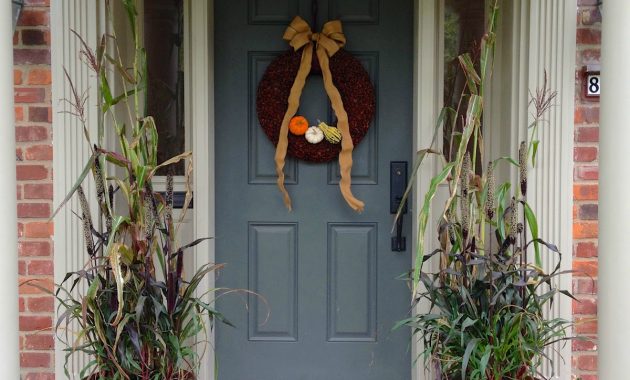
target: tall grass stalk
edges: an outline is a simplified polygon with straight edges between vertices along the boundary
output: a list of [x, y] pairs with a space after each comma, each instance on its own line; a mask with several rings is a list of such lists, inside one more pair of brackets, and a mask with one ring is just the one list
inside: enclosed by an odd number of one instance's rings
[[[556, 277], [572, 272], [560, 270], [561, 255], [559, 249], [538, 236], [538, 220], [527, 201], [528, 169], [536, 164], [538, 128], [544, 128], [544, 119], [556, 96], [548, 87], [546, 77], [542, 86], [532, 97], [533, 121], [528, 129], [529, 141], [522, 141], [516, 160], [506, 156], [489, 160], [487, 166], [476, 164], [484, 161], [483, 119], [487, 95], [484, 87], [491, 82], [498, 12], [496, 0], [490, 10], [486, 32], [480, 45], [479, 62], [474, 63], [470, 53], [459, 56], [460, 69], [466, 79], [466, 85], [456, 110], [447, 106], [440, 114], [435, 131], [452, 128], [447, 156], [436, 150], [434, 138], [430, 147], [419, 152], [410, 183], [414, 184], [419, 168], [428, 154], [437, 155], [444, 164], [430, 182], [428, 190], [421, 199], [418, 218], [418, 237], [415, 264], [409, 275], [412, 292], [412, 310], [423, 303], [430, 311], [414, 313], [397, 325], [410, 327], [414, 335], [424, 346], [421, 356], [427, 368], [435, 368], [435, 378], [441, 380], [460, 379], [489, 380], [545, 378], [538, 370], [541, 364], [552, 360], [544, 350], [551, 345], [566, 338], [571, 322], [558, 318], [547, 318], [545, 312], [559, 295], [573, 297], [570, 293], [555, 286]], [[518, 183], [497, 182], [496, 170], [499, 165], [510, 165], [519, 172]], [[448, 192], [444, 205], [435, 204], [436, 193], [441, 184], [447, 184]], [[543, 267], [542, 254], [555, 255], [556, 266], [547, 271]], [[426, 232], [432, 214], [438, 221], [438, 230]], [[427, 251], [427, 237], [435, 239], [438, 248], [431, 252]], [[411, 184], [401, 205], [411, 191]], [[528, 254], [533, 249], [533, 262]]]
[[[90, 136], [86, 113], [87, 96], [76, 88], [67, 71], [66, 76], [73, 96], [66, 100], [70, 113], [78, 118], [84, 130], [85, 141], [92, 153], [79, 177], [54, 214], [75, 195], [79, 197], [81, 210], [77, 220], [83, 227], [86, 254], [84, 267], [68, 273], [54, 292], [58, 305], [57, 337], [66, 345], [66, 376], [71, 377], [69, 364], [73, 355], [81, 353], [90, 358], [84, 368], [79, 369], [79, 378], [101, 379], [178, 380], [195, 378], [208, 342], [203, 338], [217, 320], [228, 323], [214, 308], [213, 289], [198, 289], [204, 278], [222, 266], [211, 263], [201, 265], [196, 272], [185, 275], [183, 268], [186, 254], [206, 237], [182, 245], [178, 242], [177, 233], [191, 200], [192, 153], [183, 152], [163, 162], [157, 162], [158, 132], [153, 117], [144, 113], [147, 80], [146, 57], [138, 27], [137, 0], [116, 0], [125, 12], [131, 32], [133, 56], [130, 66], [124, 61], [120, 48], [121, 37], [112, 26], [112, 1], [107, 2], [107, 21], [113, 28], [112, 35], [102, 35], [95, 50], [79, 35], [74, 33], [81, 45], [81, 58], [98, 80], [98, 137]], [[166, 195], [154, 191], [153, 180], [158, 169], [167, 168], [182, 161], [186, 162], [185, 182], [187, 186], [182, 218], [173, 219], [173, 178], [169, 175]], [[93, 215], [83, 187], [90, 179], [95, 182], [97, 213]], [[114, 134], [119, 149], [111, 150], [105, 143], [107, 134]], [[115, 94], [112, 85], [117, 80], [123, 91]], [[45, 289], [35, 281], [28, 284]]]

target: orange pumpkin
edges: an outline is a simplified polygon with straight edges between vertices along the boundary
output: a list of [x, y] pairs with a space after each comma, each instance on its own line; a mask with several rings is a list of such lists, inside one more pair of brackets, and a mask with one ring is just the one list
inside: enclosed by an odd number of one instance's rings
[[308, 129], [309, 125], [308, 121], [305, 117], [301, 116], [295, 116], [290, 120], [289, 127], [290, 132], [294, 134], [295, 135], [304, 135]]

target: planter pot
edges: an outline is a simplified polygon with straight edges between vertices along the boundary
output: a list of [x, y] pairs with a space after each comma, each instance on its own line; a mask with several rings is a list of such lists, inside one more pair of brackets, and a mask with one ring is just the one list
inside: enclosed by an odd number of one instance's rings
[[[181, 377], [176, 377], [171, 380], [195, 380], [197, 379], [194, 373], [186, 371]], [[98, 374], [94, 374], [90, 376], [83, 379], [84, 380], [108, 380], [112, 377], [110, 376], [102, 376]]]

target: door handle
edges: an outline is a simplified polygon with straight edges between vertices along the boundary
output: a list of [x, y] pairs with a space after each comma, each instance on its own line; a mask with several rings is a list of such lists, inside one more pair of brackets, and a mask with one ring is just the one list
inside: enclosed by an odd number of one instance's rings
[[[397, 212], [407, 187], [407, 162], [403, 161], [392, 161], [390, 164], [390, 213], [395, 215]], [[391, 239], [391, 250], [395, 252], [402, 252], [406, 250], [406, 238], [402, 236], [403, 220], [403, 215], [407, 213], [407, 203], [405, 200], [402, 211], [396, 222], [395, 230], [395, 235]]]

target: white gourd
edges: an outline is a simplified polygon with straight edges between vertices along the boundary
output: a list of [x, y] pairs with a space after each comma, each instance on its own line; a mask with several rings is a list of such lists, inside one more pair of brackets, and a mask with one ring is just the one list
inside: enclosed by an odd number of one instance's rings
[[305, 134], [305, 137], [308, 142], [312, 144], [316, 144], [321, 142], [324, 138], [324, 134], [322, 130], [315, 126], [311, 126], [313, 127], [309, 127]]

